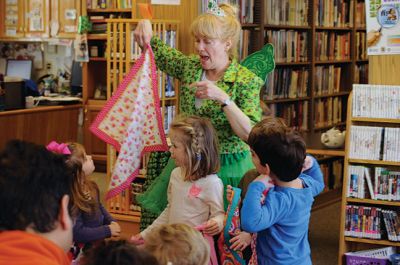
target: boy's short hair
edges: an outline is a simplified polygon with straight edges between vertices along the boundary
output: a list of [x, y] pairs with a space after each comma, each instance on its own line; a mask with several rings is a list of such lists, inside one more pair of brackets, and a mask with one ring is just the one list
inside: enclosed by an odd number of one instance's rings
[[19, 140], [12, 140], [7, 143], [5, 147], [0, 153], [0, 230], [26, 230], [28, 227], [39, 233], [46, 233], [54, 230], [57, 222], [63, 195], [71, 195], [72, 171], [66, 164], [66, 157], [49, 151], [43, 146]]
[[123, 240], [116, 241], [103, 241], [98, 245], [89, 250], [84, 256], [81, 263], [84, 265], [143, 265], [141, 264], [157, 265], [159, 264], [156, 258], [144, 249], [139, 249], [134, 245]]
[[208, 265], [210, 258], [210, 247], [200, 232], [185, 224], [165, 224], [152, 230], [146, 239], [144, 247], [157, 258], [160, 264], [167, 264], [169, 262], [175, 265]]
[[252, 129], [249, 135], [248, 142], [251, 148], [257, 155], [262, 165], [268, 164], [272, 172], [280, 180], [286, 182], [292, 181], [300, 175], [306, 154], [306, 146], [302, 137], [293, 130], [287, 127], [282, 119], [273, 117], [267, 117], [255, 125]]

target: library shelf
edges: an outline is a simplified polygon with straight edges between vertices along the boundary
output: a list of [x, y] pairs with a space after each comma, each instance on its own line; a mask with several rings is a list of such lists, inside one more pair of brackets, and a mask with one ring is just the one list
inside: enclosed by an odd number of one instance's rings
[[387, 240], [380, 240], [368, 239], [364, 238], [350, 237], [347, 236], [343, 239], [347, 242], [364, 243], [376, 245], [378, 245], [393, 246], [400, 247], [400, 242], [396, 242]]
[[[400, 161], [389, 151], [388, 144], [392, 142], [395, 136], [395, 131], [400, 129], [400, 119], [375, 118], [382, 114], [378, 111], [370, 111], [369, 117], [360, 117], [360, 110], [366, 108], [370, 110], [376, 107], [375, 103], [379, 98], [377, 94], [370, 94], [377, 89], [382, 89], [382, 95], [389, 95], [386, 90], [400, 92], [400, 87], [387, 87], [370, 85], [366, 86], [354, 85], [353, 89], [349, 96], [347, 107], [347, 124], [346, 143], [347, 148], [344, 160], [344, 170], [342, 200], [339, 245], [339, 265], [345, 264], [345, 253], [350, 251], [374, 249], [379, 246], [389, 246], [400, 247], [400, 241], [389, 240], [389, 236], [394, 239], [393, 233], [397, 235], [395, 219], [400, 207], [400, 201], [380, 199], [385, 195], [389, 197], [395, 196], [393, 180], [397, 184], [397, 179], [392, 178], [400, 169]], [[353, 231], [360, 232], [365, 230], [367, 234], [364, 238], [347, 236]], [[396, 114], [389, 111], [395, 109], [392, 105], [388, 104], [386, 114], [396, 118]], [[366, 238], [372, 233], [379, 233], [382, 239], [372, 239]], [[372, 95], [370, 101], [362, 101], [361, 99], [365, 92]], [[357, 182], [362, 186], [364, 182], [356, 179], [365, 180], [365, 189], [357, 187]], [[381, 226], [370, 226], [377, 221], [381, 222]], [[367, 152], [374, 159], [365, 159]], [[377, 140], [381, 144], [367, 144]], [[373, 136], [371, 131], [381, 131]], [[379, 200], [370, 197], [381, 196]], [[361, 222], [352, 222], [357, 219]], [[378, 140], [377, 135], [381, 135]]]

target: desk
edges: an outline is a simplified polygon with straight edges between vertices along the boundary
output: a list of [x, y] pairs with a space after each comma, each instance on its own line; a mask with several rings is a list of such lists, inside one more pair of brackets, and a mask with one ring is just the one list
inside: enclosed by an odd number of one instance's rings
[[78, 120], [80, 109], [82, 108], [82, 104], [73, 104], [75, 105], [61, 106], [41, 106], [29, 109], [24, 109], [5, 111], [0, 112], [0, 128], [1, 132], [0, 143], [0, 149], [4, 147], [6, 142], [12, 139], [17, 139], [24, 140], [44, 145], [48, 144], [51, 140], [55, 140], [59, 142], [74, 141], [78, 141]]

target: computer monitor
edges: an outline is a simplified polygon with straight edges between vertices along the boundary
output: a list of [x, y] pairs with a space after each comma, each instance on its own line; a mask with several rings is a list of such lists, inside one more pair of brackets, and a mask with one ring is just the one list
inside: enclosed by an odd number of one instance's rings
[[7, 59], [6, 72], [6, 76], [21, 77], [19, 78], [27, 79], [31, 79], [32, 65], [32, 61], [30, 60], [19, 60], [9, 59], [8, 61]]
[[82, 70], [81, 63], [79, 62], [73, 61], [71, 69], [71, 79], [70, 81], [71, 93], [74, 95], [78, 94], [82, 92]]

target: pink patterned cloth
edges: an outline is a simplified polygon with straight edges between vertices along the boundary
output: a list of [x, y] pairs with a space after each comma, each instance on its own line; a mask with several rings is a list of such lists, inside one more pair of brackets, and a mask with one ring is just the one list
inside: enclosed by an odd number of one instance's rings
[[107, 143], [115, 147], [119, 152], [117, 160], [112, 173], [109, 189], [106, 198], [110, 198], [118, 194], [128, 187], [133, 180], [138, 175], [142, 156], [145, 152], [158, 151], [164, 151], [168, 150], [162, 122], [157, 84], [157, 76], [154, 55], [149, 45], [146, 50], [137, 61], [126, 76], [112, 96], [108, 101], [96, 118], [90, 129], [94, 134]]

